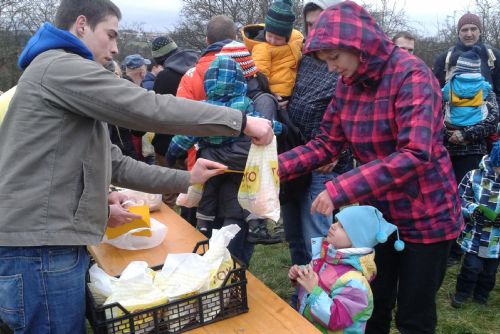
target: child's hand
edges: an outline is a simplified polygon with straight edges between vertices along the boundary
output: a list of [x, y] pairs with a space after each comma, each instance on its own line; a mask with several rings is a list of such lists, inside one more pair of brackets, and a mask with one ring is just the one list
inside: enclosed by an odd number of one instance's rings
[[319, 279], [317, 273], [315, 273], [310, 265], [308, 265], [299, 269], [297, 280], [298, 283], [306, 290], [310, 293], [317, 284], [318, 286]]
[[297, 265], [293, 265], [289, 270], [288, 277], [291, 281], [293, 286], [296, 286], [297, 284], [297, 279], [299, 275], [299, 273], [300, 267]]

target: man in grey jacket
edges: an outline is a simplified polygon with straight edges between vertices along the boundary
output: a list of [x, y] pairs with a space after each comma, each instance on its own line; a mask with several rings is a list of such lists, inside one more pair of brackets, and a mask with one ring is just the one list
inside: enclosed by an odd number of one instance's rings
[[110, 183], [149, 192], [185, 191], [190, 183], [204, 182], [210, 175], [218, 174], [223, 166], [204, 161], [193, 172], [177, 171], [146, 165], [123, 156], [118, 148], [110, 144], [106, 122], [135, 130], [204, 136], [213, 135], [238, 136], [242, 131], [259, 144], [267, 144], [273, 138], [269, 120], [244, 117], [240, 111], [173, 97], [156, 95], [116, 76], [102, 67], [118, 52], [116, 40], [121, 12], [110, 0], [62, 0], [56, 15], [55, 27], [46, 22], [29, 42], [19, 58], [19, 65], [25, 70], [18, 83], [17, 89], [0, 129], [0, 276], [0, 319], [17, 333], [76, 333], [85, 331], [85, 277], [88, 261], [85, 245], [98, 243], [102, 238], [108, 217], [108, 188]]

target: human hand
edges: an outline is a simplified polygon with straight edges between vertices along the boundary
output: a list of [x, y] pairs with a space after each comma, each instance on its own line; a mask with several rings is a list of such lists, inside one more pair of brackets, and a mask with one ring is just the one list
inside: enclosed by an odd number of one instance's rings
[[287, 109], [289, 100], [284, 100], [281, 95], [275, 94], [274, 95], [278, 102], [278, 108], [281, 110]]
[[120, 205], [126, 201], [128, 200], [128, 196], [122, 193], [115, 191], [114, 191], [108, 194], [108, 205], [112, 205], [115, 204]]
[[332, 214], [335, 208], [329, 194], [326, 189], [319, 194], [313, 202], [311, 206], [311, 214], [313, 214], [317, 212], [326, 216], [328, 216]]
[[475, 208], [472, 213], [471, 216], [473, 222], [483, 221], [485, 219], [483, 214], [478, 205], [478, 207]]
[[463, 136], [460, 130], [454, 130], [451, 135], [448, 141], [454, 144], [464, 144]]
[[118, 204], [112, 204], [109, 206], [110, 210], [110, 214], [107, 225], [109, 227], [116, 227], [124, 224], [129, 223], [134, 219], [139, 218], [141, 218], [141, 216], [137, 214], [129, 212], [126, 208], [122, 207], [122, 205]]
[[293, 265], [289, 270], [288, 277], [291, 281], [293, 286], [296, 286], [297, 284], [297, 279], [299, 274], [298, 274], [300, 267], [297, 265]]
[[330, 173], [334, 169], [338, 162], [338, 159], [335, 160], [335, 161], [331, 163], [321, 167], [317, 168], [316, 171], [320, 173]]
[[318, 285], [319, 281], [318, 273], [314, 272], [314, 271], [310, 265], [308, 265], [300, 268], [299, 267], [297, 281], [305, 290], [307, 290], [309, 293], [312, 292], [313, 288]]
[[228, 167], [220, 163], [205, 159], [199, 157], [190, 172], [191, 176], [189, 181], [191, 185], [196, 184], [202, 184], [206, 182], [209, 178], [223, 173]]
[[271, 121], [264, 118], [255, 117], [247, 116], [247, 120], [245, 129], [243, 130], [244, 134], [252, 138], [252, 142], [257, 145], [265, 145], [270, 144], [273, 138], [274, 134]]

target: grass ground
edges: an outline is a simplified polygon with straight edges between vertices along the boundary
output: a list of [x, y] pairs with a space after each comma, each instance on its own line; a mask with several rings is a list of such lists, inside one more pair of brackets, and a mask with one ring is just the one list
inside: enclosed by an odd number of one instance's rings
[[[458, 310], [451, 307], [449, 301], [449, 293], [454, 291], [456, 278], [459, 269], [458, 265], [449, 268], [442, 286], [438, 294], [438, 321], [437, 334], [495, 334], [500, 333], [500, 316], [498, 316], [500, 309], [500, 288], [498, 283], [491, 295], [488, 306], [483, 306], [471, 303]], [[280, 296], [284, 300], [288, 301], [293, 291], [287, 277], [288, 270], [290, 265], [290, 259], [287, 244], [283, 243], [281, 244], [266, 246], [257, 246], [252, 259], [250, 267], [250, 271]], [[497, 283], [500, 278], [500, 274], [497, 273]], [[395, 329], [391, 333], [399, 333]]]

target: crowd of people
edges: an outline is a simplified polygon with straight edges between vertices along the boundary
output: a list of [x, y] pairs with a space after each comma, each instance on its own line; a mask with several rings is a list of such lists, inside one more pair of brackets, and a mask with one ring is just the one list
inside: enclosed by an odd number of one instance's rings
[[16, 333], [85, 332], [85, 276], [89, 262], [86, 245], [100, 243], [106, 226], [118, 226], [137, 217], [122, 206], [127, 196], [109, 190], [109, 184], [164, 195], [164, 203], [174, 207], [176, 195], [194, 184], [205, 184], [198, 208], [181, 208], [181, 215], [207, 237], [215, 227], [237, 224], [242, 229], [228, 246], [231, 254], [249, 266], [255, 244], [281, 243], [281, 238], [268, 230], [268, 221], [240, 207], [237, 196], [242, 177], [243, 172], [251, 144], [268, 145], [275, 135], [278, 141], [282, 218], [292, 264], [288, 276], [296, 289], [289, 303], [321, 330], [344, 330], [350, 333], [389, 333], [394, 313], [396, 328], [403, 333], [434, 333], [437, 325], [436, 296], [449, 266], [462, 263], [450, 304], [457, 309], [469, 300], [486, 305], [500, 264], [500, 144], [497, 133], [500, 95], [500, 51], [481, 41], [482, 23], [478, 16], [468, 12], [457, 21], [457, 44], [438, 56], [432, 69], [414, 54], [416, 37], [403, 31], [390, 38], [363, 7], [351, 1], [327, 0], [303, 1], [304, 35], [294, 28], [295, 19], [292, 0], [274, 0], [263, 23], [243, 26], [239, 42], [235, 23], [225, 15], [214, 16], [206, 26], [206, 49], [200, 52], [179, 47], [170, 36], [161, 36], [152, 41], [152, 60], [137, 54], [127, 55], [120, 65], [115, 61], [120, 9], [109, 0], [61, 0], [54, 24], [46, 23], [31, 37], [19, 58], [19, 65], [24, 71], [4, 112], [0, 135], [0, 321]]

